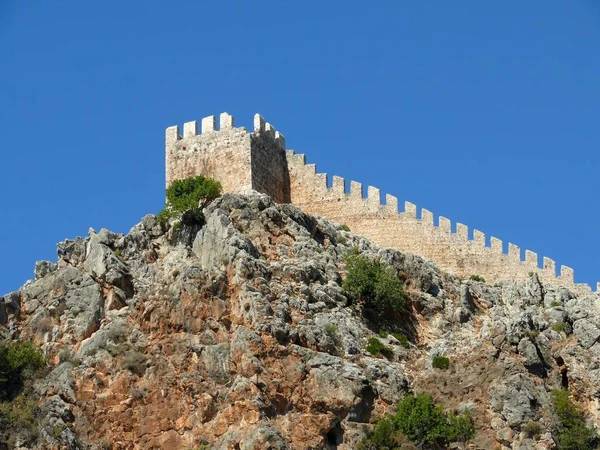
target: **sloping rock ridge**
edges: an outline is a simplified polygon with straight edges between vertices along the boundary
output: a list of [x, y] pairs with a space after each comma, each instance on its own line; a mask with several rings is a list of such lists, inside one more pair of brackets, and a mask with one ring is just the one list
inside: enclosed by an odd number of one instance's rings
[[[34, 385], [43, 417], [37, 442], [19, 442], [23, 448], [113, 449], [353, 449], [376, 420], [392, 410], [407, 392], [429, 392], [449, 409], [470, 408], [478, 431], [468, 448], [556, 449], [550, 430], [551, 390], [567, 387], [596, 424], [600, 394], [600, 298], [594, 294], [579, 298], [567, 289], [542, 285], [534, 273], [526, 283], [505, 282], [491, 287], [482, 282], [456, 279], [418, 256], [380, 248], [333, 223], [306, 214], [294, 206], [276, 204], [267, 196], [255, 194], [246, 196], [225, 195], [205, 209], [206, 224], [201, 228], [185, 225], [165, 231], [154, 216], [148, 215], [125, 236], [105, 230], [58, 244], [58, 261], [36, 263], [36, 279], [0, 299], [0, 323], [8, 335], [40, 344], [51, 363], [51, 371]], [[379, 331], [365, 321], [340, 288], [345, 274], [344, 257], [351, 248], [390, 264], [404, 281], [410, 304], [405, 319], [396, 326], [411, 340], [407, 349], [392, 334], [377, 337], [391, 350], [383, 358], [366, 351], [366, 342]], [[448, 370], [434, 369], [430, 360], [440, 354], [452, 361]], [[539, 435], [531, 438], [523, 429], [530, 420], [542, 425]]]

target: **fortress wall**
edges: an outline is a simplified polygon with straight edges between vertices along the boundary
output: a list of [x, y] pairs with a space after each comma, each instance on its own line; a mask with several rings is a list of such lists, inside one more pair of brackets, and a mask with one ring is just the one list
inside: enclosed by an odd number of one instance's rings
[[[405, 201], [404, 211], [398, 212], [398, 199], [387, 194], [383, 205], [379, 189], [352, 181], [347, 185], [344, 179], [334, 175], [329, 189], [326, 174], [317, 174], [315, 164], [306, 164], [304, 155], [296, 154], [292, 151], [285, 152], [285, 138], [258, 114], [254, 117], [254, 132], [250, 133], [244, 128], [234, 128], [234, 117], [222, 112], [218, 130], [214, 115], [202, 119], [200, 132], [196, 121], [184, 123], [182, 137], [178, 125], [166, 129], [166, 182], [168, 186], [175, 180], [202, 174], [220, 181], [225, 192], [244, 192], [251, 188], [269, 195], [281, 203], [290, 202], [308, 212], [348, 225], [355, 233], [366, 236], [380, 245], [419, 255], [431, 260], [445, 270], [463, 278], [478, 274], [490, 282], [512, 279], [523, 280], [529, 277], [529, 272], [536, 271], [544, 283], [565, 285], [580, 293], [592, 292], [588, 284], [575, 284], [573, 269], [562, 265], [557, 277], [555, 261], [546, 257], [540, 259], [536, 253], [529, 250], [522, 251], [518, 246], [508, 242], [508, 251], [504, 254], [502, 241], [492, 236], [488, 247], [485, 234], [478, 230], [473, 230], [471, 235], [466, 225], [457, 223], [453, 232], [450, 220], [440, 216], [437, 220], [431, 211], [422, 208], [419, 217], [416, 205]], [[595, 290], [600, 293], [600, 282]]]
[[290, 176], [291, 202], [309, 213], [322, 216], [348, 226], [353, 232], [367, 237], [380, 245], [419, 255], [431, 260], [444, 269], [462, 278], [467, 278], [472, 275], [481, 275], [489, 282], [512, 279], [525, 280], [533, 270], [544, 283], [564, 285], [580, 293], [592, 292], [588, 284], [575, 284], [573, 269], [561, 265], [561, 273], [557, 277], [555, 261], [543, 257], [543, 268], [538, 268], [538, 254], [525, 249], [523, 258], [519, 247], [509, 242], [507, 254], [503, 253], [503, 242], [495, 237], [490, 237], [490, 246], [486, 245], [485, 234], [475, 229], [471, 238], [467, 225], [457, 223], [455, 232], [451, 232], [451, 221], [444, 217], [439, 217], [438, 224], [434, 224], [434, 213], [425, 209], [421, 209], [421, 219], [417, 218], [417, 206], [405, 201], [404, 212], [398, 212], [398, 199], [387, 194], [385, 204], [381, 205], [381, 195], [378, 189], [370, 186], [366, 189], [367, 197], [363, 198], [363, 184], [351, 181], [347, 193], [345, 179], [336, 176], [332, 178], [331, 188], [327, 187], [327, 174], [317, 174], [315, 164], [306, 164], [304, 156], [288, 150], [287, 157]]
[[244, 128], [234, 128], [234, 117], [224, 112], [220, 117], [220, 129], [217, 131], [215, 115], [202, 118], [200, 134], [198, 128], [197, 121], [187, 122], [183, 128], [183, 137], [180, 134], [178, 125], [166, 129], [166, 182], [167, 188], [175, 180], [202, 174], [220, 181], [225, 192], [240, 192], [252, 186], [251, 175], [251, 134]]
[[279, 203], [290, 203], [290, 197], [289, 176], [285, 151], [285, 140], [282, 134], [276, 131], [272, 125], [266, 122], [260, 115], [256, 114], [254, 118], [254, 131], [251, 135], [251, 180], [253, 189], [269, 195]]

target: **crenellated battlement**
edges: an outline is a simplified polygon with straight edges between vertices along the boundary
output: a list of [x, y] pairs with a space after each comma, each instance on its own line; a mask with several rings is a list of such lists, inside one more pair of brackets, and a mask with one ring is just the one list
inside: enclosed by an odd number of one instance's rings
[[[254, 116], [252, 133], [243, 127], [234, 127], [234, 117], [227, 113], [219, 115], [219, 129], [214, 115], [202, 118], [200, 134], [197, 121], [185, 122], [181, 137], [178, 125], [166, 129], [167, 186], [176, 179], [202, 174], [218, 179], [226, 192], [242, 192], [252, 189], [269, 194], [280, 203], [291, 202], [306, 211], [348, 225], [355, 233], [364, 235], [380, 245], [423, 256], [460, 277], [479, 275], [492, 282], [510, 279], [523, 280], [529, 277], [529, 272], [536, 272], [544, 283], [566, 285], [579, 293], [592, 292], [589, 285], [575, 283], [573, 268], [562, 265], [557, 275], [555, 261], [545, 256], [540, 260], [537, 253], [508, 242], [505, 250], [503, 241], [493, 236], [487, 238], [485, 233], [458, 222], [454, 224], [447, 217], [437, 216], [431, 211], [407, 201], [400, 212], [397, 197], [386, 193], [382, 204], [382, 193], [378, 188], [353, 181], [348, 182], [342, 177], [318, 173], [316, 164], [307, 164], [305, 155], [285, 148], [285, 137], [259, 114]], [[600, 293], [600, 281], [595, 288]]]
[[251, 189], [270, 194], [277, 202], [289, 202], [289, 180], [285, 155], [285, 137], [257, 113], [254, 118], [254, 131], [250, 132], [244, 127], [235, 127], [235, 118], [225, 111], [219, 115], [218, 128], [216, 115], [207, 116], [201, 119], [199, 128], [197, 119], [183, 124], [183, 135], [180, 135], [179, 126], [173, 126], [166, 129], [166, 183], [167, 187], [175, 180], [201, 174], [220, 180], [225, 192], [246, 192]]
[[[530, 272], [536, 272], [545, 283], [566, 285], [578, 292], [592, 292], [589, 285], [574, 282], [574, 270], [563, 264], [557, 276], [555, 260], [543, 256], [543, 267], [538, 266], [538, 253], [527, 249], [523, 250], [517, 245], [509, 241], [505, 252], [503, 240], [493, 236], [489, 236], [489, 244], [485, 232], [473, 228], [471, 235], [468, 226], [458, 222], [453, 225], [449, 218], [437, 216], [430, 210], [421, 207], [419, 217], [417, 204], [405, 201], [403, 211], [399, 211], [397, 198], [389, 194], [385, 194], [385, 203], [381, 203], [381, 191], [370, 185], [365, 198], [362, 184], [354, 181], [347, 182], [343, 177], [332, 176], [331, 188], [327, 188], [329, 177], [326, 173], [318, 173], [314, 164], [306, 164], [306, 156], [288, 149], [287, 154], [292, 184], [292, 202], [311, 213], [323, 216], [347, 225], [356, 233], [365, 235], [379, 244], [406, 251], [426, 257], [459, 276], [479, 275], [491, 282], [507, 279], [526, 279]], [[600, 293], [600, 282], [595, 289]]]

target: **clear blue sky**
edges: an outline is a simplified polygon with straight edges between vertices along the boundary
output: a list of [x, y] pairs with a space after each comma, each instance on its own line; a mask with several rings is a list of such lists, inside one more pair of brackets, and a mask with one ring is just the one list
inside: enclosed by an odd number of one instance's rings
[[0, 0], [0, 135], [1, 139], [0, 294], [13, 290], [32, 277], [35, 260], [56, 260], [55, 243], [87, 232], [89, 227], [126, 232], [146, 214], [162, 209], [164, 190], [164, 128], [224, 111], [234, 114], [238, 125], [251, 126], [253, 113], [259, 112], [286, 136], [288, 147], [304, 153], [319, 170], [369, 184], [446, 217], [534, 251], [574, 268], [577, 283], [600, 281], [600, 254], [598, 193], [600, 189], [600, 2], [587, 0], [483, 2], [315, 1], [160, 1], [96, 2]]

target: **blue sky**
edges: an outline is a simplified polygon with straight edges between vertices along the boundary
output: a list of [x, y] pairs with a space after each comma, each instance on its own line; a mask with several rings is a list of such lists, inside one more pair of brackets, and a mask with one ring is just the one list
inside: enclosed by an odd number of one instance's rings
[[318, 170], [369, 184], [451, 219], [539, 253], [574, 268], [576, 281], [594, 284], [600, 279], [599, 211], [597, 194], [600, 190], [600, 1], [452, 2], [344, 1], [118, 2], [34, 1], [0, 0], [0, 133], [1, 139], [0, 294], [13, 290], [32, 277], [35, 260], [56, 260], [55, 243], [87, 233], [89, 227], [126, 232], [146, 214], [162, 209], [164, 192], [164, 128], [224, 111], [234, 114], [237, 125], [251, 126], [253, 113], [259, 112], [285, 134], [288, 147], [305, 154]]

